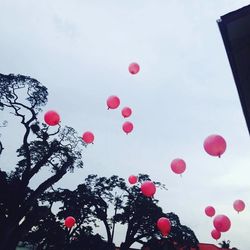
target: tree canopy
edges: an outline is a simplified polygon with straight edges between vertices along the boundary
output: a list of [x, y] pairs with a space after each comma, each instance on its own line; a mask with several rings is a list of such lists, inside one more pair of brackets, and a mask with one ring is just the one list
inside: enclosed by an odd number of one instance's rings
[[[153, 198], [146, 198], [140, 191], [140, 183], [149, 179], [149, 176], [140, 174], [138, 185], [128, 186], [123, 178], [117, 176], [105, 177], [99, 177], [96, 175], [89, 175], [82, 184], [81, 184], [73, 191], [66, 189], [51, 190], [44, 195], [42, 202], [50, 204], [50, 208], [55, 203], [59, 202], [60, 205], [58, 213], [56, 215], [57, 219], [62, 222], [64, 218], [70, 215], [76, 219], [76, 224], [74, 228], [66, 232], [67, 236], [67, 241], [69, 245], [78, 242], [80, 238], [93, 232], [92, 228], [94, 228], [102, 222], [106, 230], [106, 234], [107, 246], [112, 247], [115, 231], [115, 227], [118, 223], [126, 227], [124, 239], [120, 249], [127, 249], [135, 242], [142, 244], [149, 244], [155, 240], [161, 239], [161, 235], [159, 231], [156, 227], [156, 223], [159, 218], [163, 216], [167, 217], [171, 222], [172, 228], [170, 233], [166, 242], [180, 246], [191, 247], [197, 246], [198, 241], [195, 235], [191, 229], [181, 224], [177, 215], [173, 213], [164, 213], [158, 205], [158, 201]], [[158, 182], [154, 182], [160, 188], [165, 188], [165, 186]], [[32, 230], [29, 235], [33, 235]]]
[[[70, 127], [62, 128], [59, 124], [56, 129], [52, 129], [45, 124], [38, 121], [38, 114], [42, 111], [42, 107], [46, 105], [48, 93], [47, 88], [35, 79], [21, 75], [6, 75], [0, 74], [0, 111], [8, 111], [16, 117], [24, 129], [24, 134], [22, 137], [22, 144], [17, 150], [18, 161], [16, 166], [13, 166], [12, 170], [8, 172], [1, 171], [1, 177], [3, 181], [4, 188], [1, 193], [0, 200], [0, 210], [2, 211], [0, 219], [0, 241], [1, 249], [14, 249], [20, 237], [26, 229], [32, 226], [32, 222], [27, 218], [32, 217], [32, 214], [36, 212], [37, 199], [50, 187], [63, 177], [68, 171], [72, 171], [76, 168], [83, 168], [82, 155], [82, 146], [86, 146], [85, 145], [74, 129]], [[42, 180], [35, 190], [29, 188], [30, 180], [42, 169], [48, 169], [51, 173], [50, 177]], [[5, 146], [1, 144], [1, 153], [3, 154], [2, 148]]]

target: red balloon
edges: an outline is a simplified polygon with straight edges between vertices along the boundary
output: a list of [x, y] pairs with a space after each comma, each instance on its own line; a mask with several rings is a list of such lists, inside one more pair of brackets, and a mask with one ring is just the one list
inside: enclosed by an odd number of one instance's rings
[[231, 222], [229, 218], [225, 215], [218, 215], [214, 218], [213, 223], [213, 224], [215, 228], [216, 229], [220, 232], [225, 232], [229, 230], [231, 226]]
[[222, 136], [218, 135], [209, 135], [205, 140], [203, 145], [205, 150], [209, 155], [221, 157], [220, 156], [225, 152], [226, 148], [226, 142], [224, 138]]
[[133, 128], [133, 123], [128, 121], [124, 123], [122, 127], [123, 131], [127, 134], [131, 132], [132, 132]]
[[44, 120], [46, 124], [47, 123], [50, 126], [54, 126], [59, 124], [60, 120], [60, 116], [56, 111], [50, 110], [52, 111], [47, 111], [44, 116]]
[[177, 174], [181, 174], [185, 171], [186, 167], [186, 164], [184, 160], [177, 158], [178, 159], [174, 159], [171, 163], [171, 168], [173, 172]]
[[168, 218], [164, 217], [162, 217], [158, 219], [157, 223], [157, 227], [161, 232], [163, 236], [167, 236], [169, 233], [171, 229], [171, 223]]
[[122, 110], [122, 116], [125, 118], [129, 117], [132, 113], [132, 112], [131, 108], [127, 107], [124, 107]]
[[216, 240], [218, 240], [221, 236], [221, 232], [217, 231], [219, 230], [213, 229], [211, 232], [211, 236]]
[[74, 217], [70, 216], [66, 218], [64, 224], [67, 228], [72, 228], [75, 224], [76, 221]]
[[139, 72], [140, 68], [139, 64], [137, 63], [132, 63], [130, 64], [128, 69], [131, 74], [137, 74]]
[[214, 207], [211, 206], [207, 206], [205, 209], [205, 214], [210, 217], [213, 217], [215, 215], [215, 211]]
[[130, 176], [129, 176], [128, 180], [130, 184], [135, 184], [136, 183], [138, 178], [136, 176], [132, 175]]
[[151, 181], [145, 181], [145, 182], [141, 184], [141, 190], [144, 195], [148, 197], [153, 197], [154, 193], [155, 195], [156, 189], [155, 184]]
[[245, 208], [245, 203], [241, 200], [235, 200], [233, 204], [234, 209], [239, 213], [240, 212], [244, 210]]
[[88, 131], [86, 132], [82, 135], [82, 137], [83, 141], [88, 144], [91, 143], [93, 143], [94, 139], [94, 134], [92, 132]]
[[115, 96], [111, 96], [107, 99], [107, 103], [108, 109], [115, 109], [119, 107], [120, 103], [120, 101], [119, 97]]

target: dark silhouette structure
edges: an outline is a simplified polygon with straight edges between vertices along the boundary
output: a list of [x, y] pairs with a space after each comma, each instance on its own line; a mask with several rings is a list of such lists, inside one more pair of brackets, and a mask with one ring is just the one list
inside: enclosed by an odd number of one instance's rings
[[223, 40], [230, 64], [236, 85], [240, 99], [243, 111], [246, 121], [249, 132], [250, 134], [250, 5], [222, 16], [218, 22], [219, 27]]

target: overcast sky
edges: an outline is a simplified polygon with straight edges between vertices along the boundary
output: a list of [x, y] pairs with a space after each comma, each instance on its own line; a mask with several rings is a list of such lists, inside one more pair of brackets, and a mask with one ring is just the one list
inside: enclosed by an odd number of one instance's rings
[[[99, 0], [45, 0], [41, 1], [23, 0], [0, 0], [0, 72], [6, 74], [12, 73], [32, 76], [49, 88], [49, 102], [44, 110], [55, 109], [60, 113], [63, 125], [71, 125], [81, 134], [87, 130], [93, 131], [96, 137], [94, 145], [90, 145], [84, 152], [84, 168], [66, 176], [59, 182], [58, 186], [73, 189], [90, 173], [106, 176], [116, 174], [126, 179], [130, 174], [147, 173], [154, 180], [164, 182], [170, 190], [157, 192], [156, 196], [165, 212], [173, 211], [178, 214], [182, 223], [192, 228], [201, 242], [217, 243], [211, 238], [212, 220], [204, 215], [204, 208], [208, 205], [214, 205], [218, 214], [224, 213], [229, 216], [232, 222], [232, 230], [222, 235], [222, 239], [231, 240], [232, 245], [242, 250], [249, 249], [250, 244], [249, 233], [250, 223], [249, 196], [250, 186], [249, 177], [250, 156], [249, 151], [250, 141], [235, 85], [216, 20], [222, 15], [247, 5], [250, 1], [232, 0], [187, 1], [175, 0], [139, 0], [135, 1]], [[123, 133], [121, 127], [124, 120], [120, 114], [120, 110], [106, 110], [106, 98], [114, 94], [121, 98], [121, 107], [128, 105], [134, 110], [130, 120], [134, 122], [134, 132], [127, 136]], [[209, 134], [221, 134], [226, 140], [229, 147], [221, 159], [208, 156], [203, 149], [203, 141]], [[2, 138], [6, 150], [16, 150], [18, 134], [11, 123], [5, 130], [9, 138], [3, 133]], [[187, 164], [187, 170], [181, 178], [170, 171], [170, 162], [177, 157], [183, 158]], [[243, 199], [246, 203], [246, 210], [239, 215], [232, 209], [232, 204], [235, 199]], [[142, 70], [136, 75], [129, 75], [127, 67], [134, 60], [140, 64]], [[8, 170], [11, 160], [6, 153], [0, 160], [3, 169]], [[121, 230], [116, 236], [117, 244], [125, 238]]]

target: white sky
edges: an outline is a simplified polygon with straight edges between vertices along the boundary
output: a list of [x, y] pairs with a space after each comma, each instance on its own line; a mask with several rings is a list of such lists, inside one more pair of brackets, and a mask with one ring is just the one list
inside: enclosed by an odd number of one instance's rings
[[[200, 242], [217, 243], [211, 238], [212, 220], [204, 215], [204, 208], [208, 205], [213, 205], [219, 214], [223, 213], [229, 216], [232, 222], [232, 229], [223, 235], [221, 239], [231, 240], [232, 245], [242, 250], [249, 249], [250, 244], [249, 233], [250, 223], [249, 196], [250, 186], [249, 181], [250, 141], [235, 85], [216, 20], [222, 15], [247, 5], [250, 1], [230, 0], [190, 1], [172, 0], [102, 1], [70, 0], [39, 1], [25, 0], [0, 0], [0, 61], [0, 72], [29, 75], [41, 81], [49, 90], [49, 100], [46, 110], [55, 109], [61, 114], [63, 125], [69, 125], [77, 129], [81, 135], [86, 130], [94, 131], [96, 137], [94, 145], [90, 145], [85, 151], [84, 157], [85, 167], [64, 177], [58, 186], [73, 189], [90, 173], [106, 176], [117, 175], [126, 178], [131, 174], [147, 173], [155, 180], [165, 183], [170, 191], [158, 191], [156, 196], [165, 212], [173, 211], [179, 215], [181, 222], [194, 230]], [[121, 107], [130, 106], [134, 112], [130, 120], [134, 122], [134, 132], [127, 136], [122, 132], [121, 127], [124, 120], [120, 114], [120, 110], [106, 111], [106, 98], [114, 93], [121, 98]], [[227, 140], [228, 148], [221, 159], [211, 157], [203, 151], [203, 141], [206, 136], [216, 133], [221, 134]], [[18, 143], [16, 139], [18, 135], [16, 123], [10, 123], [6, 131], [8, 139], [3, 132], [2, 138], [5, 143], [6, 153], [8, 148], [14, 152]], [[187, 164], [187, 170], [181, 179], [170, 171], [170, 162], [177, 157], [183, 158]], [[238, 215], [232, 208], [232, 204], [235, 199], [243, 199], [246, 203], [246, 210]], [[140, 73], [133, 76], [128, 73], [127, 66], [135, 60], [141, 67]], [[5, 170], [10, 169], [11, 161], [10, 153], [2, 157], [0, 162]], [[121, 230], [116, 235], [117, 243], [125, 238]]]

